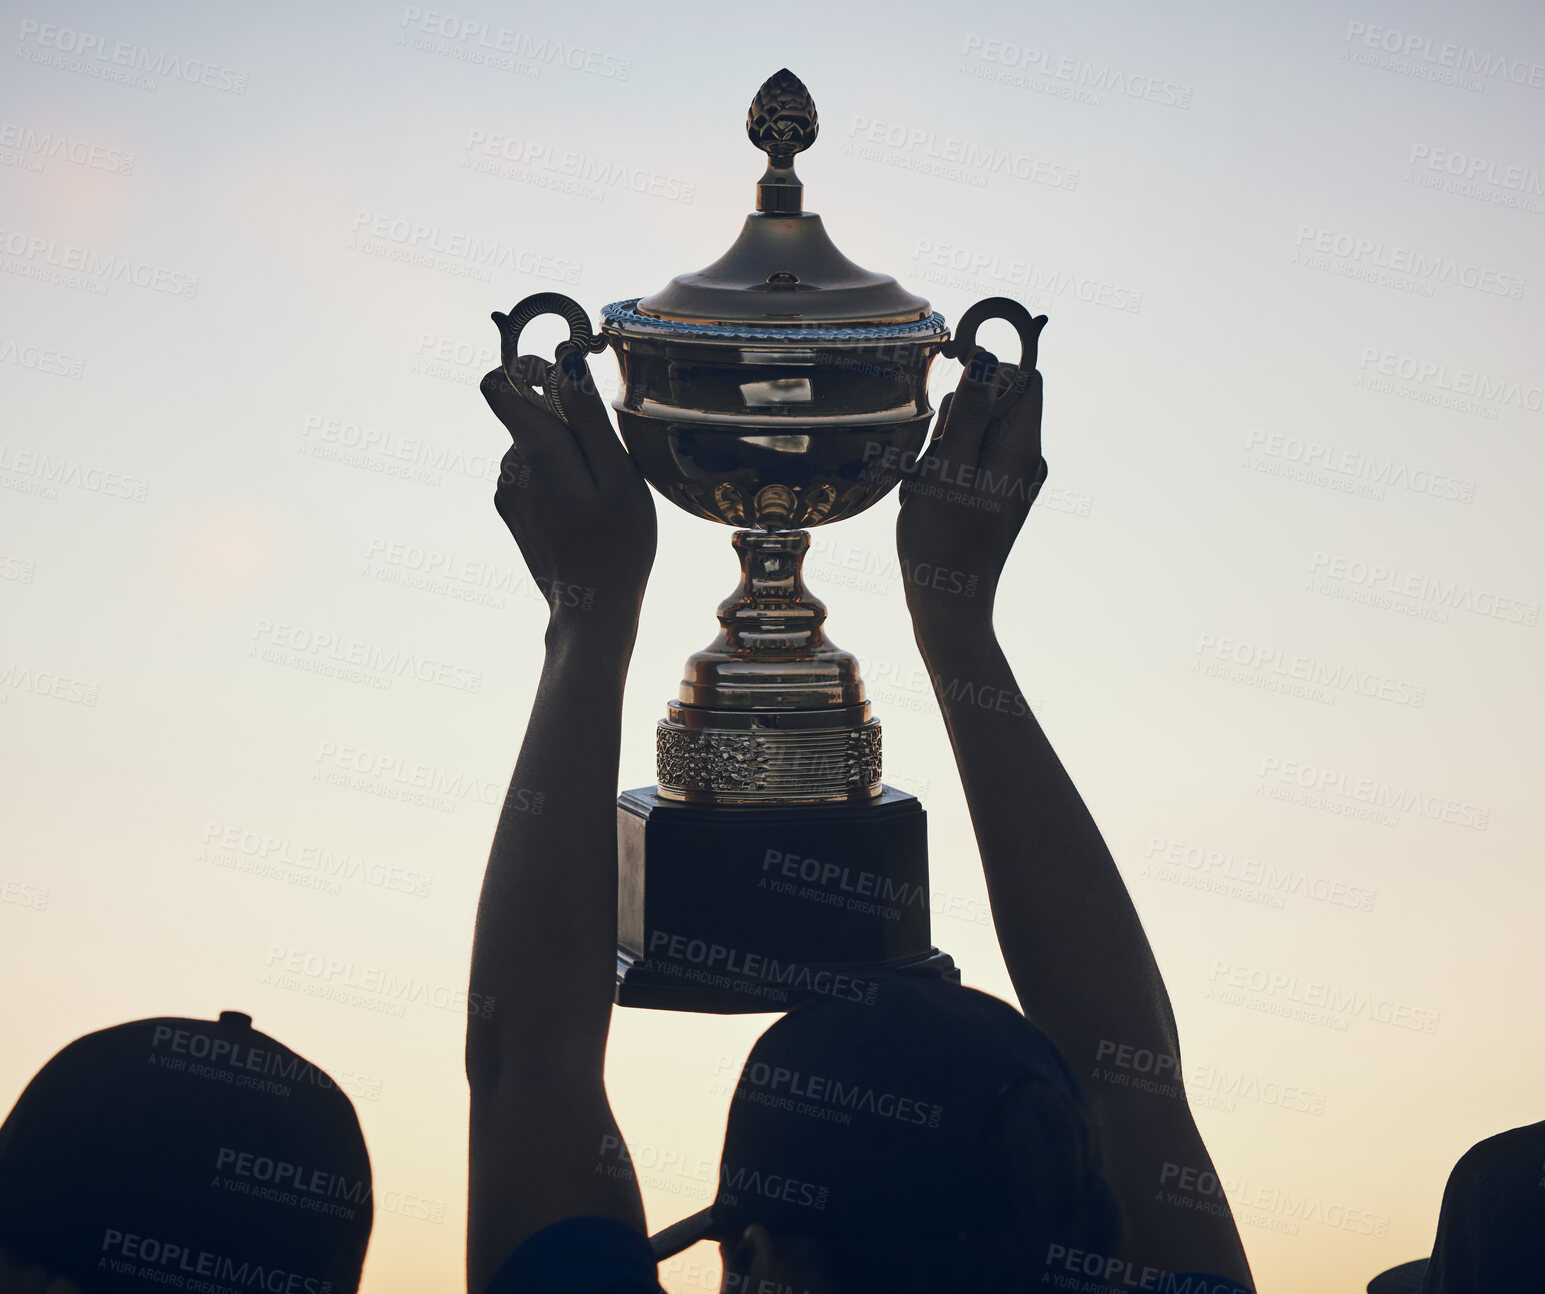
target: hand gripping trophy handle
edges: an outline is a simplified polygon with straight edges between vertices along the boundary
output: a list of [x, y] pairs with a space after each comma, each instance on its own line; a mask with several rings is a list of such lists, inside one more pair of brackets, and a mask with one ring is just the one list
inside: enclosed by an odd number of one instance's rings
[[983, 322], [993, 318], [1008, 322], [1018, 334], [1021, 350], [1015, 381], [998, 398], [993, 412], [998, 415], [1006, 412], [1029, 385], [1029, 378], [1037, 363], [1039, 335], [1047, 322], [1047, 315], [1032, 317], [1024, 305], [1012, 298], [992, 297], [981, 300], [969, 308], [959, 321], [954, 335], [940, 350], [942, 356], [958, 359], [968, 367], [985, 350], [976, 341], [976, 333]]
[[[518, 303], [509, 314], [494, 312], [491, 316], [501, 333], [501, 366], [513, 389], [536, 406], [552, 413], [567, 425], [567, 418], [557, 390], [557, 370], [571, 354], [597, 353], [606, 348], [607, 342], [592, 331], [588, 315], [579, 304], [562, 294], [546, 292], [528, 296]], [[547, 314], [559, 315], [569, 325], [569, 338], [556, 346], [554, 361], [547, 365], [538, 357], [520, 356], [518, 346], [521, 333], [534, 319]], [[539, 388], [526, 380], [517, 361], [531, 358], [544, 365], [544, 377]]]

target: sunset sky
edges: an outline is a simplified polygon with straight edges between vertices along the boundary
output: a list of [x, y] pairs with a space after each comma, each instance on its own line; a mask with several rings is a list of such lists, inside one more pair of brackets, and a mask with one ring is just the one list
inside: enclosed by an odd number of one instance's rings
[[[123, 1019], [242, 1010], [352, 1090], [374, 1164], [378, 1208], [364, 1294], [455, 1288], [463, 1273], [467, 1104], [460, 1007], [481, 870], [538, 675], [545, 608], [490, 500], [505, 436], [476, 391], [498, 348], [489, 312], [549, 290], [599, 310], [714, 260], [733, 240], [763, 167], [742, 126], [756, 87], [785, 64], [810, 87], [821, 136], [798, 161], [807, 203], [850, 259], [892, 275], [954, 322], [979, 297], [1013, 295], [1050, 318], [1041, 345], [1049, 481], [1005, 573], [996, 624], [1021, 685], [1090, 805], [1125, 875], [1170, 988], [1196, 1117], [1227, 1187], [1261, 1291], [1358, 1291], [1379, 1270], [1429, 1252], [1446, 1173], [1475, 1140], [1542, 1117], [1541, 602], [1540, 470], [1544, 467], [1545, 13], [1531, 4], [1221, 4], [887, 5], [491, 5], [457, 7], [5, 5], [0, 132], [0, 971], [6, 992], [0, 1108], [72, 1037]], [[885, 736], [885, 775], [928, 809], [936, 939], [976, 987], [1009, 997], [960, 786], [908, 625], [894, 549], [895, 498], [815, 535], [807, 572], [836, 642], [859, 656]], [[707, 1204], [734, 1075], [767, 1018], [615, 1012], [608, 1081], [656, 1229]], [[628, 684], [620, 786], [653, 782], [653, 727], [736, 576], [729, 531], [659, 502], [660, 547]], [[717, 1289], [717, 1256], [704, 1244], [661, 1270], [671, 1291]], [[423, 985], [411, 1000], [323, 995], [372, 971]], [[935, 400], [960, 372], [937, 363]], [[526, 333], [551, 352], [557, 322]]]

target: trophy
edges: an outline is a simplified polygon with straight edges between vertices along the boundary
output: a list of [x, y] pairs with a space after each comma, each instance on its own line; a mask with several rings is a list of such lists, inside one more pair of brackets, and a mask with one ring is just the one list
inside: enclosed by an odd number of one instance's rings
[[625, 792], [618, 799], [619, 861], [617, 995], [621, 1005], [710, 1012], [777, 1011], [819, 993], [863, 1001], [882, 972], [959, 974], [951, 958], [931, 943], [925, 812], [916, 798], [882, 784], [880, 724], [871, 711], [856, 659], [825, 636], [826, 606], [806, 590], [801, 574], [811, 527], [839, 522], [873, 505], [900, 480], [896, 465], [916, 463], [929, 435], [928, 373], [935, 355], [972, 359], [977, 326], [990, 316], [1008, 320], [1020, 335], [1022, 371], [1034, 368], [1039, 325], [1017, 301], [994, 297], [970, 308], [953, 340], [942, 316], [887, 276], [862, 269], [837, 251], [817, 214], [806, 212], [793, 159], [817, 138], [816, 108], [805, 86], [785, 68], [763, 83], [748, 111], [747, 135], [768, 156], [754, 211], [727, 252], [707, 268], [679, 276], [653, 296], [607, 304], [598, 335], [580, 305], [554, 292], [525, 298], [500, 324], [504, 368], [518, 391], [562, 417], [550, 375], [541, 391], [522, 380], [515, 363], [521, 330], [541, 314], [560, 314], [571, 330], [555, 356], [613, 348], [621, 371], [621, 395], [613, 404], [624, 444], [649, 484], [682, 510], [733, 527], [740, 584], [718, 607], [719, 635], [688, 660], [679, 691], [656, 728], [657, 785]]

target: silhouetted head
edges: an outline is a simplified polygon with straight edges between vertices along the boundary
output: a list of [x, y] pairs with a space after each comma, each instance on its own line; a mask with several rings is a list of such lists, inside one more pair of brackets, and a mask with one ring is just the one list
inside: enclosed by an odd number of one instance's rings
[[883, 1290], [896, 1294], [1041, 1288], [1048, 1256], [1074, 1249], [1111, 1255], [1120, 1237], [1119, 1213], [1104, 1178], [1089, 1110], [1077, 1079], [1053, 1044], [1012, 1007], [994, 997], [929, 976], [885, 979], [870, 1002], [823, 1000], [798, 1006], [761, 1035], [742, 1071], [729, 1114], [716, 1199], [709, 1208], [654, 1237], [657, 1259], [704, 1238], [719, 1241], [725, 1265], [724, 1291], [790, 1288], [820, 1294]]
[[1477, 1143], [1458, 1160], [1446, 1184], [1431, 1258], [1407, 1263], [1379, 1274], [1368, 1285], [1369, 1294], [1466, 1294], [1472, 1291], [1506, 1291], [1545, 1288], [1545, 1121], [1507, 1131]]
[[351, 1294], [357, 1287], [373, 1220], [369, 1156], [351, 1103], [326, 1073], [251, 1026], [250, 1016], [225, 1011], [217, 1021], [165, 1018], [131, 1022], [84, 1036], [61, 1050], [33, 1078], [0, 1129], [0, 1294], [16, 1289], [56, 1290], [42, 1276], [71, 1282], [86, 1294], [138, 1294], [207, 1282], [208, 1286]]

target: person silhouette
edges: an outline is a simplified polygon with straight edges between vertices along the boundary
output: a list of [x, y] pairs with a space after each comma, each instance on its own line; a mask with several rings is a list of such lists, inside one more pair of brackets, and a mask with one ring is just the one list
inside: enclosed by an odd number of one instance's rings
[[[623, 690], [657, 535], [650, 491], [615, 434], [581, 357], [570, 356], [552, 372], [567, 422], [522, 395], [502, 368], [486, 375], [481, 392], [512, 438], [494, 499], [540, 589], [584, 588], [584, 600], [551, 595], [544, 664], [483, 882], [474, 937], [470, 987], [498, 1004], [490, 1019], [469, 1020], [465, 1061], [471, 1096], [467, 1281], [471, 1293], [658, 1291], [655, 1261], [699, 1239], [718, 1240], [727, 1292], [978, 1291], [1056, 1287], [1216, 1294], [1254, 1288], [1227, 1203], [1176, 1199], [1161, 1188], [1176, 1173], [1214, 1173], [1183, 1093], [1177, 1032], [1164, 983], [1126, 888], [1091, 816], [1024, 699], [992, 628], [997, 581], [1046, 472], [1040, 444], [1042, 378], [978, 355], [944, 403], [919, 478], [972, 482], [951, 493], [903, 485], [896, 537], [902, 570], [961, 570], [977, 578], [969, 601], [924, 580], [905, 582], [916, 641], [934, 682], [974, 823], [1000, 946], [1023, 1014], [988, 994], [935, 980], [885, 980], [871, 1005], [824, 1000], [797, 1007], [771, 1026], [753, 1048], [732, 1100], [714, 1205], [648, 1241], [640, 1192], [632, 1173], [607, 1171], [627, 1156], [602, 1080], [616, 964], [617, 845], [615, 807]], [[1139, 1054], [1171, 1084], [1113, 1081], [1099, 1060]], [[544, 363], [522, 356], [519, 379], [540, 387]], [[804, 1099], [782, 1101], [794, 1073]]]
[[1545, 1233], [1545, 1121], [1503, 1132], [1476, 1143], [1458, 1160], [1446, 1183], [1431, 1258], [1410, 1261], [1382, 1273], [1367, 1284], [1368, 1294], [1481, 1294], [1492, 1291], [1519, 1291], [1545, 1288], [1545, 1258], [1541, 1252]]
[[350, 1294], [357, 1290], [373, 1221], [372, 1178], [366, 1145], [351, 1101], [326, 1073], [253, 1026], [249, 1015], [227, 1010], [216, 1020], [153, 1018], [125, 1023], [82, 1036], [62, 1049], [32, 1078], [0, 1128], [0, 1294], [141, 1294], [170, 1287], [211, 1291], [284, 1291], [288, 1294]]

